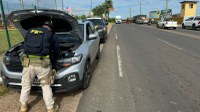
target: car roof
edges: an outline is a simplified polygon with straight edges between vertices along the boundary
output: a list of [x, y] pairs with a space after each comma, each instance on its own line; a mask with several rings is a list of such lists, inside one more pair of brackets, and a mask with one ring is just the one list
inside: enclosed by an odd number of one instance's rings
[[78, 24], [86, 24], [90, 22], [90, 21], [78, 20]]
[[99, 17], [94, 17], [92, 18], [86, 18], [89, 19], [103, 19]]

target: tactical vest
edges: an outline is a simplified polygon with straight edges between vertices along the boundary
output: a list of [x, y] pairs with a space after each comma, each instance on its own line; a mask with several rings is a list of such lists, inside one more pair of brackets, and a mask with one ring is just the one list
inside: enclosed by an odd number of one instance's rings
[[42, 28], [32, 28], [34, 29], [30, 29], [27, 34], [24, 41], [24, 54], [29, 55], [42, 56], [46, 56], [50, 54], [50, 40], [52, 37], [52, 33], [47, 30], [48, 29]]

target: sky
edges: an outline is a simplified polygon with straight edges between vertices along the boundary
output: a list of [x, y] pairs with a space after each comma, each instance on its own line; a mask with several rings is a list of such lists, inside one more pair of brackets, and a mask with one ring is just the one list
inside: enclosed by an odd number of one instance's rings
[[[166, 0], [113, 0], [114, 9], [115, 10], [110, 13], [110, 17], [115, 17], [116, 15], [120, 15], [124, 18], [140, 14], [140, 1], [141, 3], [141, 9], [142, 14], [150, 15], [149, 14], [150, 11], [164, 10], [165, 8]], [[91, 6], [91, 0], [63, 0], [64, 6], [65, 11], [67, 7], [71, 7], [73, 11], [71, 12], [76, 15], [80, 15], [85, 14], [85, 15], [89, 14], [89, 13]], [[56, 3], [57, 5], [57, 9], [61, 10], [62, 8], [62, 0], [38, 0], [39, 6], [41, 8], [45, 8], [56, 9]], [[20, 1], [18, 0], [3, 0], [5, 13], [12, 12], [10, 11], [22, 9], [21, 8]], [[181, 7], [180, 2], [184, 0], [168, 0], [168, 4], [169, 9], [172, 9], [172, 13], [175, 14], [180, 13], [180, 11]], [[30, 8], [35, 5], [37, 5], [37, 0], [24, 0], [24, 8], [26, 9]], [[93, 8], [98, 5], [102, 4], [105, 0], [93, 0], [92, 4]], [[198, 3], [197, 8], [197, 15], [200, 15], [200, 3]], [[130, 15], [130, 11], [131, 9], [131, 13]]]

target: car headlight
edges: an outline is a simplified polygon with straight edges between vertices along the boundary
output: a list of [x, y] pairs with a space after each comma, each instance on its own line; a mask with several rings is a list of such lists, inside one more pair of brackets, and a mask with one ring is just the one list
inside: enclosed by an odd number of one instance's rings
[[5, 65], [9, 65], [10, 63], [11, 58], [8, 56], [4, 56], [3, 59], [3, 61]]
[[58, 63], [63, 64], [64, 67], [67, 67], [71, 65], [79, 63], [82, 59], [83, 55], [81, 53], [80, 55], [76, 55], [76, 56], [70, 58], [66, 58], [61, 60], [58, 60]]

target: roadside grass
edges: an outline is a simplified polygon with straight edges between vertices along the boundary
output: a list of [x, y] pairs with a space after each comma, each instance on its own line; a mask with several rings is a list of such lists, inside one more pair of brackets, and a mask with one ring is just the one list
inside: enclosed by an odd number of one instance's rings
[[[11, 46], [13, 46], [17, 44], [18, 43], [23, 41], [23, 38], [21, 34], [18, 30], [9, 30], [10, 39], [11, 43]], [[0, 30], [0, 53], [2, 53], [6, 51], [7, 49], [8, 51], [8, 43], [6, 35], [6, 32], [4, 30]]]
[[0, 85], [0, 96], [4, 95], [9, 92], [9, 89], [3, 85]]

